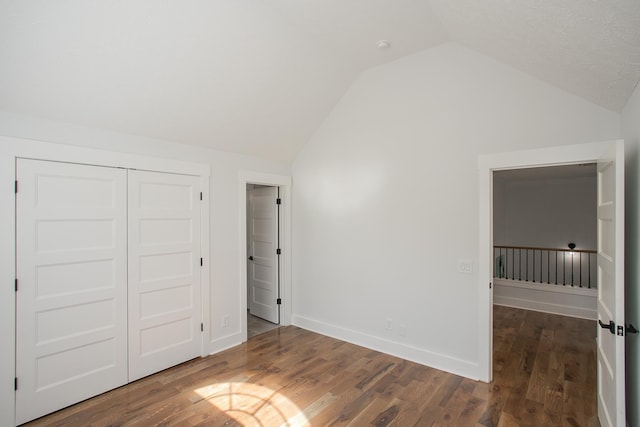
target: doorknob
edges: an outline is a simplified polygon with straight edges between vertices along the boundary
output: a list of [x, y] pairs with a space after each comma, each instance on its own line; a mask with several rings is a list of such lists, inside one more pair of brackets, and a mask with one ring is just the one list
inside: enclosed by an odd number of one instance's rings
[[628, 324], [626, 327], [626, 333], [628, 334], [630, 333], [634, 334], [638, 334], [639, 332], [639, 330], [635, 328], [632, 324]]
[[598, 322], [601, 328], [605, 329], [609, 329], [611, 334], [615, 334], [615, 324], [613, 321], [609, 321], [609, 325], [604, 323], [599, 319], [598, 318]]
[[249, 256], [248, 258], [249, 260], [253, 260], [254, 259], [253, 256]]

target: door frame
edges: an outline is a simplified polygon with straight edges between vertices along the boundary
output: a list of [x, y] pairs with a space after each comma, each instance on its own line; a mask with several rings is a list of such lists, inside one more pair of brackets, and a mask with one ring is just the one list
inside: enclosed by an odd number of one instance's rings
[[[0, 346], [0, 425], [15, 425], [15, 392], [14, 388], [15, 368], [15, 299], [14, 282], [16, 278], [15, 201], [15, 188], [13, 183], [15, 179], [17, 158], [20, 158], [142, 170], [200, 176], [201, 188], [204, 195], [210, 195], [210, 165], [206, 164], [140, 155], [48, 142], [12, 137], [0, 136], [0, 236], [13, 236], [13, 238], [0, 239], [0, 308], [0, 336], [4, 337], [6, 345]], [[201, 349], [201, 356], [209, 355], [208, 344], [204, 338], [210, 328], [210, 263], [204, 263], [201, 278], [202, 317], [205, 327]], [[210, 202], [201, 204], [201, 256], [206, 260], [210, 260]]]
[[282, 252], [280, 256], [280, 293], [282, 300], [280, 308], [280, 326], [285, 326], [291, 324], [292, 301], [291, 282], [291, 267], [292, 247], [291, 226], [292, 192], [291, 188], [292, 182], [291, 176], [273, 174], [242, 170], [239, 174], [238, 186], [239, 214], [238, 220], [240, 228], [239, 239], [239, 279], [240, 299], [239, 303], [241, 326], [241, 334], [242, 342], [246, 342], [248, 338], [247, 321], [247, 221], [247, 184], [253, 184], [279, 187], [282, 201], [280, 208], [280, 244]]
[[[271, 308], [267, 314], [258, 315], [251, 310], [254, 308], [261, 310], [256, 306], [252, 306], [252, 300], [255, 300], [255, 295], [252, 296], [252, 291], [256, 284], [252, 272], [257, 261], [255, 258], [255, 247], [252, 251], [252, 244], [254, 236], [252, 226], [255, 212], [253, 207], [255, 192], [268, 192], [267, 196], [261, 195], [258, 197], [267, 197], [270, 202], [270, 212], [275, 214], [270, 221], [270, 230], [275, 231], [271, 243], [274, 247], [270, 255], [270, 260], [273, 264], [273, 271], [272, 280], [276, 287], [275, 292], [276, 298], [280, 298], [280, 260], [276, 250], [279, 246], [280, 240], [280, 211], [279, 206], [274, 202], [279, 196], [280, 188], [273, 186], [260, 186], [256, 188], [252, 185], [247, 185], [246, 193], [247, 205], [247, 212], [246, 216], [247, 224], [247, 251], [245, 255], [247, 259], [247, 313], [258, 317], [275, 324], [280, 325], [280, 305], [273, 301], [270, 303], [276, 306]], [[266, 318], [273, 314], [274, 307], [277, 312], [275, 318], [275, 322]]]
[[493, 172], [503, 170], [597, 162], [607, 151], [613, 145], [620, 140], [551, 147], [547, 148], [482, 155], [478, 156], [479, 182], [479, 242], [478, 297], [478, 376], [481, 381], [491, 382], [493, 378], [492, 358], [493, 354], [493, 277], [492, 273], [493, 251]]

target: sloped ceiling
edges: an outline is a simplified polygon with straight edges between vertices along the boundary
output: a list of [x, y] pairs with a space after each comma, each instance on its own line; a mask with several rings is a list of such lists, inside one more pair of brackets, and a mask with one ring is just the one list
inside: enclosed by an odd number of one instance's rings
[[618, 112], [622, 110], [640, 77], [640, 2], [636, 0], [559, 0], [432, 0], [433, 10], [444, 24], [452, 38], [457, 41], [603, 107]]
[[[456, 41], [608, 109], [620, 112], [640, 77], [640, 3], [636, 0], [279, 0], [55, 0], [1, 0], [0, 5], [0, 110], [26, 115], [288, 161], [310, 137], [361, 70], [450, 41]], [[389, 39], [392, 48], [380, 51], [374, 44], [381, 39]]]

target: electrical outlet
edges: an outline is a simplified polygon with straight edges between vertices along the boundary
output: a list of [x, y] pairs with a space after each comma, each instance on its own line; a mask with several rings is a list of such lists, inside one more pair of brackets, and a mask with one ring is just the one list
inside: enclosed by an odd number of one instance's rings
[[390, 331], [394, 330], [393, 329], [393, 322], [391, 318], [387, 318], [386, 321], [386, 329]]
[[473, 272], [473, 267], [472, 260], [459, 260], [458, 263], [458, 271], [459, 273], [468, 274], [472, 274]]
[[225, 315], [222, 320], [222, 327], [225, 328], [229, 327], [229, 321], [230, 323], [229, 315]]

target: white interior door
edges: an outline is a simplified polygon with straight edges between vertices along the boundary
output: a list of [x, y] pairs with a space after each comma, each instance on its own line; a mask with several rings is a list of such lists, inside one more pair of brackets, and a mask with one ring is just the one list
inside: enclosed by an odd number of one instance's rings
[[598, 347], [598, 415], [602, 427], [614, 426], [625, 427], [625, 402], [624, 287], [624, 148], [622, 142], [617, 142], [606, 156], [598, 161], [598, 317], [600, 326], [597, 339]]
[[249, 245], [248, 249], [249, 257], [248, 263], [249, 303], [249, 312], [254, 315], [274, 323], [279, 323], [278, 286], [278, 261], [277, 257], [278, 241], [278, 222], [277, 187], [263, 187], [259, 188], [249, 189]]
[[200, 177], [129, 170], [129, 294], [129, 380], [133, 381], [150, 374], [199, 356], [201, 351], [200, 271], [201, 267], [200, 234]]
[[21, 159], [17, 162], [18, 191], [16, 195], [17, 273], [19, 287], [16, 296], [16, 373], [18, 380], [16, 395], [16, 423], [20, 424], [121, 385], [127, 383], [126, 266], [126, 171], [121, 169]]

